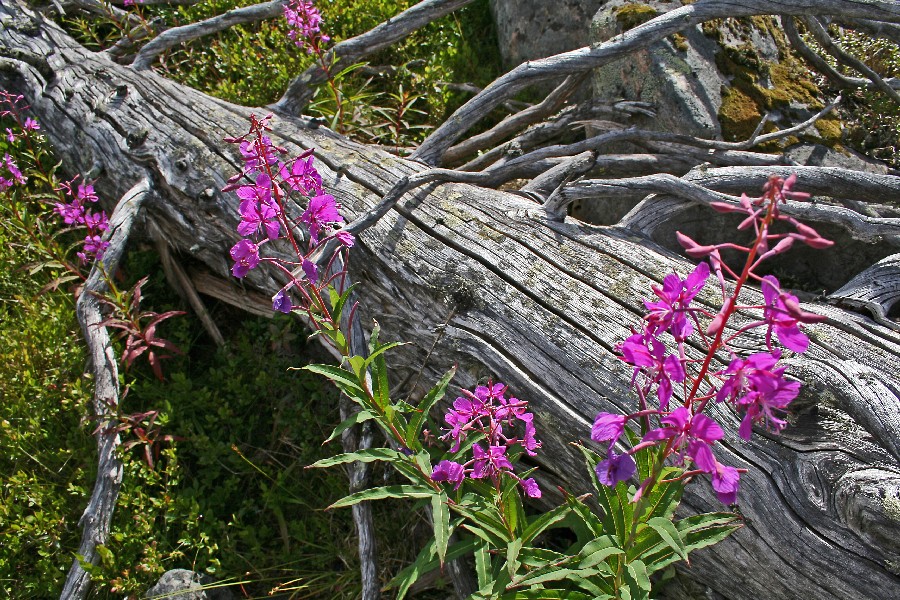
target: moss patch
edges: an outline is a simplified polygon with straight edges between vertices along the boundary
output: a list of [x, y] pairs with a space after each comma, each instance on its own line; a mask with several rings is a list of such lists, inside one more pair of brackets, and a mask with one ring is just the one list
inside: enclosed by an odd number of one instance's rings
[[680, 33], [676, 33], [671, 36], [673, 46], [679, 51], [684, 52], [688, 51], [688, 45], [686, 37]]
[[742, 91], [741, 87], [734, 87], [722, 89], [722, 104], [718, 116], [721, 124], [724, 137], [728, 140], [744, 140], [752, 135], [762, 116], [759, 105], [752, 97]]
[[[782, 34], [769, 18], [754, 18], [747, 20], [727, 19], [719, 22], [716, 30], [704, 24], [704, 33], [718, 40], [723, 46], [716, 59], [718, 70], [732, 78], [732, 85], [723, 92], [723, 102], [719, 114], [725, 140], [742, 140], [751, 135], [762, 116], [771, 111], [788, 112], [799, 105], [806, 106], [810, 110], [819, 110], [823, 106], [819, 99], [821, 93], [802, 64], [791, 55]], [[765, 60], [751, 44], [751, 28], [757, 29], [770, 36], [775, 42], [781, 58], [779, 62]], [[822, 134], [822, 141], [831, 146], [840, 140], [840, 134], [833, 136], [836, 125], [840, 130], [839, 121], [832, 125], [826, 126], [828, 135]], [[725, 44], [723, 28], [742, 42], [737, 46]]]
[[615, 10], [615, 16], [618, 24], [622, 31], [627, 31], [652, 19], [658, 15], [658, 11], [652, 7], [645, 4], [633, 3], [627, 3]]

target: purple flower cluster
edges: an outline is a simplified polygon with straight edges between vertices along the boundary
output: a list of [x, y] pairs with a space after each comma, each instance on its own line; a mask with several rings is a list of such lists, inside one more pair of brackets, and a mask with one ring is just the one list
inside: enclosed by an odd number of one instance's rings
[[[280, 261], [260, 257], [260, 250], [264, 244], [280, 239], [288, 239], [298, 254], [298, 262], [292, 265], [301, 267], [308, 284], [321, 284], [317, 265], [309, 259], [314, 248], [327, 239], [334, 238], [346, 249], [354, 244], [354, 237], [346, 231], [336, 231], [335, 226], [344, 221], [335, 198], [323, 190], [321, 177], [314, 167], [313, 151], [309, 150], [292, 160], [283, 163], [278, 157], [287, 151], [274, 145], [265, 131], [269, 130], [269, 116], [260, 119], [251, 115], [251, 127], [247, 134], [238, 138], [228, 138], [227, 141], [238, 144], [244, 166], [240, 173], [231, 178], [223, 191], [235, 191], [240, 200], [239, 208], [240, 220], [236, 230], [243, 238], [231, 248], [230, 254], [233, 260], [232, 273], [235, 277], [242, 278], [264, 261], [274, 263], [290, 276], [291, 282], [273, 297], [273, 310], [288, 313], [295, 307], [288, 293], [298, 282], [289, 269]], [[292, 220], [286, 215], [284, 199], [291, 190], [309, 198], [306, 208], [297, 220]], [[304, 223], [309, 233], [307, 250], [303, 253], [294, 235], [294, 227]]]
[[[649, 446], [661, 445], [678, 466], [689, 460], [692, 467], [684, 476], [707, 473], [719, 498], [724, 504], [736, 502], [741, 470], [718, 463], [712, 451], [713, 444], [724, 436], [722, 428], [702, 412], [710, 400], [730, 403], [742, 418], [738, 434], [749, 441], [755, 423], [777, 433], [787, 424], [782, 417], [790, 402], [799, 394], [800, 384], [784, 378], [785, 368], [776, 366], [783, 352], [773, 344], [773, 336], [783, 348], [799, 353], [806, 351], [809, 341], [798, 325], [821, 321], [825, 318], [802, 310], [796, 297], [782, 290], [776, 277], [756, 275], [755, 269], [764, 260], [789, 249], [796, 239], [820, 249], [832, 245], [811, 228], [779, 213], [778, 205], [790, 199], [805, 199], [809, 196], [793, 191], [794, 177], [788, 179], [772, 178], [760, 199], [741, 198], [740, 207], [722, 203], [715, 207], [721, 211], [746, 213], [741, 229], [753, 227], [757, 241], [748, 248], [729, 243], [703, 247], [679, 232], [678, 238], [690, 256], [710, 259], [701, 263], [684, 279], [674, 273], [665, 277], [662, 287], [653, 287], [657, 301], [644, 301], [647, 311], [642, 331], [636, 332], [618, 346], [623, 361], [633, 366], [632, 384], [639, 397], [641, 410], [631, 415], [598, 414], [591, 433], [592, 440], [608, 443], [607, 458], [597, 465], [597, 478], [607, 486], [630, 478], [636, 469], [633, 453]], [[742, 359], [731, 347], [733, 340], [750, 329], [764, 326], [766, 350]], [[723, 307], [716, 314], [691, 305], [714, 271], [722, 289]], [[645, 424], [642, 441], [622, 455], [612, 451], [629, 421], [642, 419]], [[763, 319], [750, 323], [729, 336], [724, 336], [726, 322], [737, 309], [761, 309]], [[742, 285], [752, 278], [760, 284], [765, 304], [756, 306], [737, 306], [736, 299]], [[749, 255], [744, 272], [736, 274], [721, 260], [720, 249], [739, 250]], [[696, 332], [707, 353], [702, 361], [687, 359], [684, 342]], [[723, 349], [733, 356], [727, 368], [712, 373], [710, 367], [714, 354]], [[676, 383], [684, 386], [684, 404], [670, 411], [669, 405]], [[771, 223], [782, 220], [794, 226], [794, 232], [774, 234], [769, 231]], [[738, 282], [731, 296], [725, 288], [725, 273]], [[640, 485], [638, 497], [654, 482], [649, 478]], [[654, 390], [659, 409], [647, 407]], [[650, 418], [656, 416], [660, 427], [649, 428]], [[705, 329], [700, 323], [700, 318], [710, 321]], [[672, 339], [670, 347], [662, 340]]]
[[316, 53], [320, 50], [322, 45], [327, 44], [331, 38], [321, 31], [322, 18], [319, 10], [315, 7], [313, 2], [308, 0], [290, 0], [284, 7], [284, 14], [290, 29], [288, 35], [298, 47], [306, 49], [309, 54]]
[[6, 172], [9, 176], [9, 178], [0, 175], [0, 191], [4, 191], [16, 185], [21, 185], [26, 183], [27, 179], [23, 174], [9, 154], [5, 153], [3, 160], [0, 164], [0, 173]]
[[[506, 396], [507, 386], [501, 383], [490, 383], [486, 386], [478, 386], [474, 391], [462, 390], [463, 396], [457, 398], [444, 418], [449, 428], [442, 439], [453, 439], [451, 451], [456, 452], [469, 434], [482, 434], [486, 445], [477, 442], [472, 446], [473, 458], [462, 464], [444, 459], [434, 468], [431, 478], [435, 481], [452, 483], [457, 490], [467, 475], [472, 479], [490, 479], [498, 485], [501, 474], [505, 473], [517, 480], [527, 495], [533, 498], [539, 498], [542, 492], [533, 478], [521, 479], [514, 472], [506, 451], [513, 445], [520, 445], [528, 455], [535, 456], [541, 445], [536, 439], [532, 413], [527, 412], [527, 402]], [[517, 423], [521, 423], [523, 430], [522, 438], [511, 434]]]
[[66, 225], [87, 227], [87, 234], [83, 242], [83, 249], [76, 254], [83, 264], [95, 259], [100, 260], [110, 243], [102, 238], [102, 233], [108, 229], [108, 218], [104, 211], [93, 212], [86, 208], [88, 203], [95, 203], [99, 201], [92, 184], [82, 183], [74, 188], [75, 179], [62, 184], [58, 191], [63, 192], [69, 202], [55, 202], [54, 211], [62, 217]]

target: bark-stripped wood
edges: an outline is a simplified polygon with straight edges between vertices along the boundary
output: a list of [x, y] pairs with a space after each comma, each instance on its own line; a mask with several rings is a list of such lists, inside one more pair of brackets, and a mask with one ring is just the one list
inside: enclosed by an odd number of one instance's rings
[[109, 226], [109, 245], [100, 264], [93, 267], [84, 285], [76, 306], [76, 313], [88, 348], [94, 380], [92, 407], [97, 426], [95, 433], [98, 451], [98, 465], [97, 476], [89, 503], [79, 521], [84, 530], [78, 554], [71, 567], [61, 597], [76, 600], [87, 597], [92, 580], [80, 561], [95, 565], [100, 559], [96, 546], [106, 544], [123, 474], [123, 466], [117, 452], [120, 442], [115, 415], [119, 403], [118, 358], [112, 345], [107, 327], [101, 325], [103, 318], [101, 304], [96, 295], [107, 292], [106, 273], [114, 273], [122, 257], [137, 215], [149, 191], [149, 181], [142, 179], [122, 197], [110, 219]]
[[[584, 491], [587, 473], [567, 442], [588, 437], [592, 419], [598, 411], [631, 412], [636, 404], [629, 393], [630, 370], [617, 359], [614, 348], [639, 321], [649, 289], [674, 268], [683, 273], [692, 266], [631, 230], [548, 219], [539, 203], [513, 194], [461, 184], [436, 181], [407, 192], [387, 213], [362, 231], [351, 257], [351, 278], [358, 282], [364, 316], [378, 319], [386, 337], [411, 342], [391, 355], [399, 376], [417, 371], [434, 343], [422, 382], [433, 381], [453, 362], [460, 366], [455, 385], [469, 386], [488, 374], [506, 382], [533, 407], [544, 448], [535, 460], [543, 483]], [[761, 433], [748, 443], [736, 436], [738, 417], [723, 405], [712, 408], [728, 433], [718, 451], [721, 462], [750, 470], [743, 478], [740, 499], [747, 526], [719, 546], [693, 555], [689, 573], [726, 598], [887, 599], [900, 587], [900, 465], [900, 377], [897, 370], [900, 335], [865, 316], [823, 303], [804, 307], [830, 317], [827, 323], [810, 326], [811, 351], [790, 361], [790, 374], [806, 382], [789, 427], [779, 438]], [[198, 290], [230, 300], [243, 287], [245, 306], [256, 306], [283, 285], [277, 273], [257, 269], [241, 282], [230, 279], [227, 249], [236, 242], [237, 198], [218, 191], [241, 162], [236, 149], [220, 140], [246, 131], [249, 109], [214, 99], [145, 71], [139, 73], [84, 50], [52, 24], [31, 13], [17, 0], [0, 5], [0, 85], [24, 96], [71, 171], [102, 170], [97, 189], [107, 198], [118, 197], [146, 175], [159, 193], [147, 201], [146, 214], [199, 279]], [[323, 181], [352, 218], [370, 213], [399, 181], [427, 170], [425, 166], [352, 141], [299, 119], [275, 118], [272, 140], [292, 152], [314, 147]], [[898, 178], [822, 169], [800, 170], [802, 188], [835, 192], [842, 187], [862, 200], [897, 192]], [[693, 172], [684, 180], [721, 193], [756, 192], [772, 170], [768, 167], [733, 167]], [[876, 2], [757, 3], [761, 8], [795, 12], [846, 5], [850, 16], [897, 20], [900, 10], [895, 3]], [[706, 481], [688, 487], [685, 510], [720, 509]], [[699, 1], [693, 7], [713, 5], [748, 15], [752, 4]], [[699, 301], [713, 308], [719, 295], [707, 289]], [[746, 304], [761, 303], [761, 294], [747, 289]], [[425, 154], [438, 156], [440, 143]]]

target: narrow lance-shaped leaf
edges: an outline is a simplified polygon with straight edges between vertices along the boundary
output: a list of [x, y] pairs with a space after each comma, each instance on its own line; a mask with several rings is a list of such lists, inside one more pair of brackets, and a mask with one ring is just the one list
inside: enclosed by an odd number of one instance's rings
[[425, 396], [419, 404], [417, 408], [418, 411], [411, 420], [406, 433], [406, 443], [409, 448], [420, 449], [421, 445], [420, 437], [421, 431], [431, 409], [438, 402], [443, 398], [450, 381], [456, 373], [456, 367], [452, 367]]
[[338, 425], [323, 443], [323, 445], [333, 440], [342, 434], [347, 429], [365, 421], [375, 418], [375, 415], [371, 412], [367, 410], [361, 410], [353, 414]]
[[431, 496], [431, 503], [436, 549], [440, 563], [444, 563], [450, 535], [450, 518], [447, 495], [443, 492]]
[[339, 500], [328, 507], [328, 509], [351, 506], [360, 502], [370, 500], [376, 500], [390, 498], [428, 498], [437, 492], [425, 486], [403, 485], [389, 486], [369, 489], [351, 494]]
[[405, 455], [395, 450], [388, 448], [373, 448], [350, 453], [341, 454], [331, 457], [319, 460], [309, 466], [309, 468], [321, 468], [356, 462], [368, 463], [376, 461], [397, 461], [408, 460]]

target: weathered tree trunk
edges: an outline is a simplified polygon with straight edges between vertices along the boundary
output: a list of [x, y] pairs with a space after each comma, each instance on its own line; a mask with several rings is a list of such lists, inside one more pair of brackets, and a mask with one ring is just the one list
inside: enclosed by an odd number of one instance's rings
[[[615, 358], [614, 345], [626, 337], [643, 312], [642, 297], [673, 268], [685, 273], [691, 265], [632, 231], [544, 219], [535, 205], [521, 196], [459, 184], [433, 184], [408, 193], [394, 209], [361, 234], [352, 255], [352, 270], [367, 318], [377, 318], [388, 337], [409, 342], [391, 360], [401, 376], [424, 367], [426, 382], [455, 362], [461, 367], [455, 383], [465, 387], [484, 375], [492, 374], [532, 404], [544, 448], [535, 460], [544, 479], [580, 491], [585, 488], [585, 467], [567, 443], [587, 437], [597, 411], [632, 412], [628, 368]], [[900, 401], [900, 335], [864, 317], [822, 304], [805, 308], [830, 316], [830, 322], [810, 327], [811, 349], [791, 362], [790, 373], [806, 383], [791, 424], [780, 437], [756, 436], [749, 444], [737, 437], [738, 418], [725, 407], [714, 408], [728, 433], [720, 450], [723, 463], [748, 468], [739, 497], [747, 525], [725, 542], [692, 558], [690, 573], [727, 598], [892, 598], [900, 588]], [[144, 213], [207, 294], [253, 307], [282, 286], [275, 273], [256, 270], [241, 282], [230, 277], [227, 249], [236, 241], [237, 199], [219, 191], [240, 163], [236, 149], [221, 140], [246, 131], [250, 109], [219, 101], [145, 71], [139, 73], [84, 50], [56, 27], [23, 9], [18, 0], [4, 0], [0, 15], [0, 86], [24, 95], [69, 171], [100, 174], [96, 186], [105, 198], [118, 198], [145, 176], [152, 184]], [[398, 180], [426, 167], [356, 143], [296, 118], [274, 118], [273, 141], [293, 152], [314, 147], [324, 183], [352, 217], [371, 209]], [[688, 510], [720, 509], [706, 481], [690, 485], [684, 502]], [[709, 290], [701, 300], [711, 307], [719, 296]], [[420, 363], [437, 338], [436, 348], [425, 366]], [[749, 304], [760, 295], [748, 290]]]

